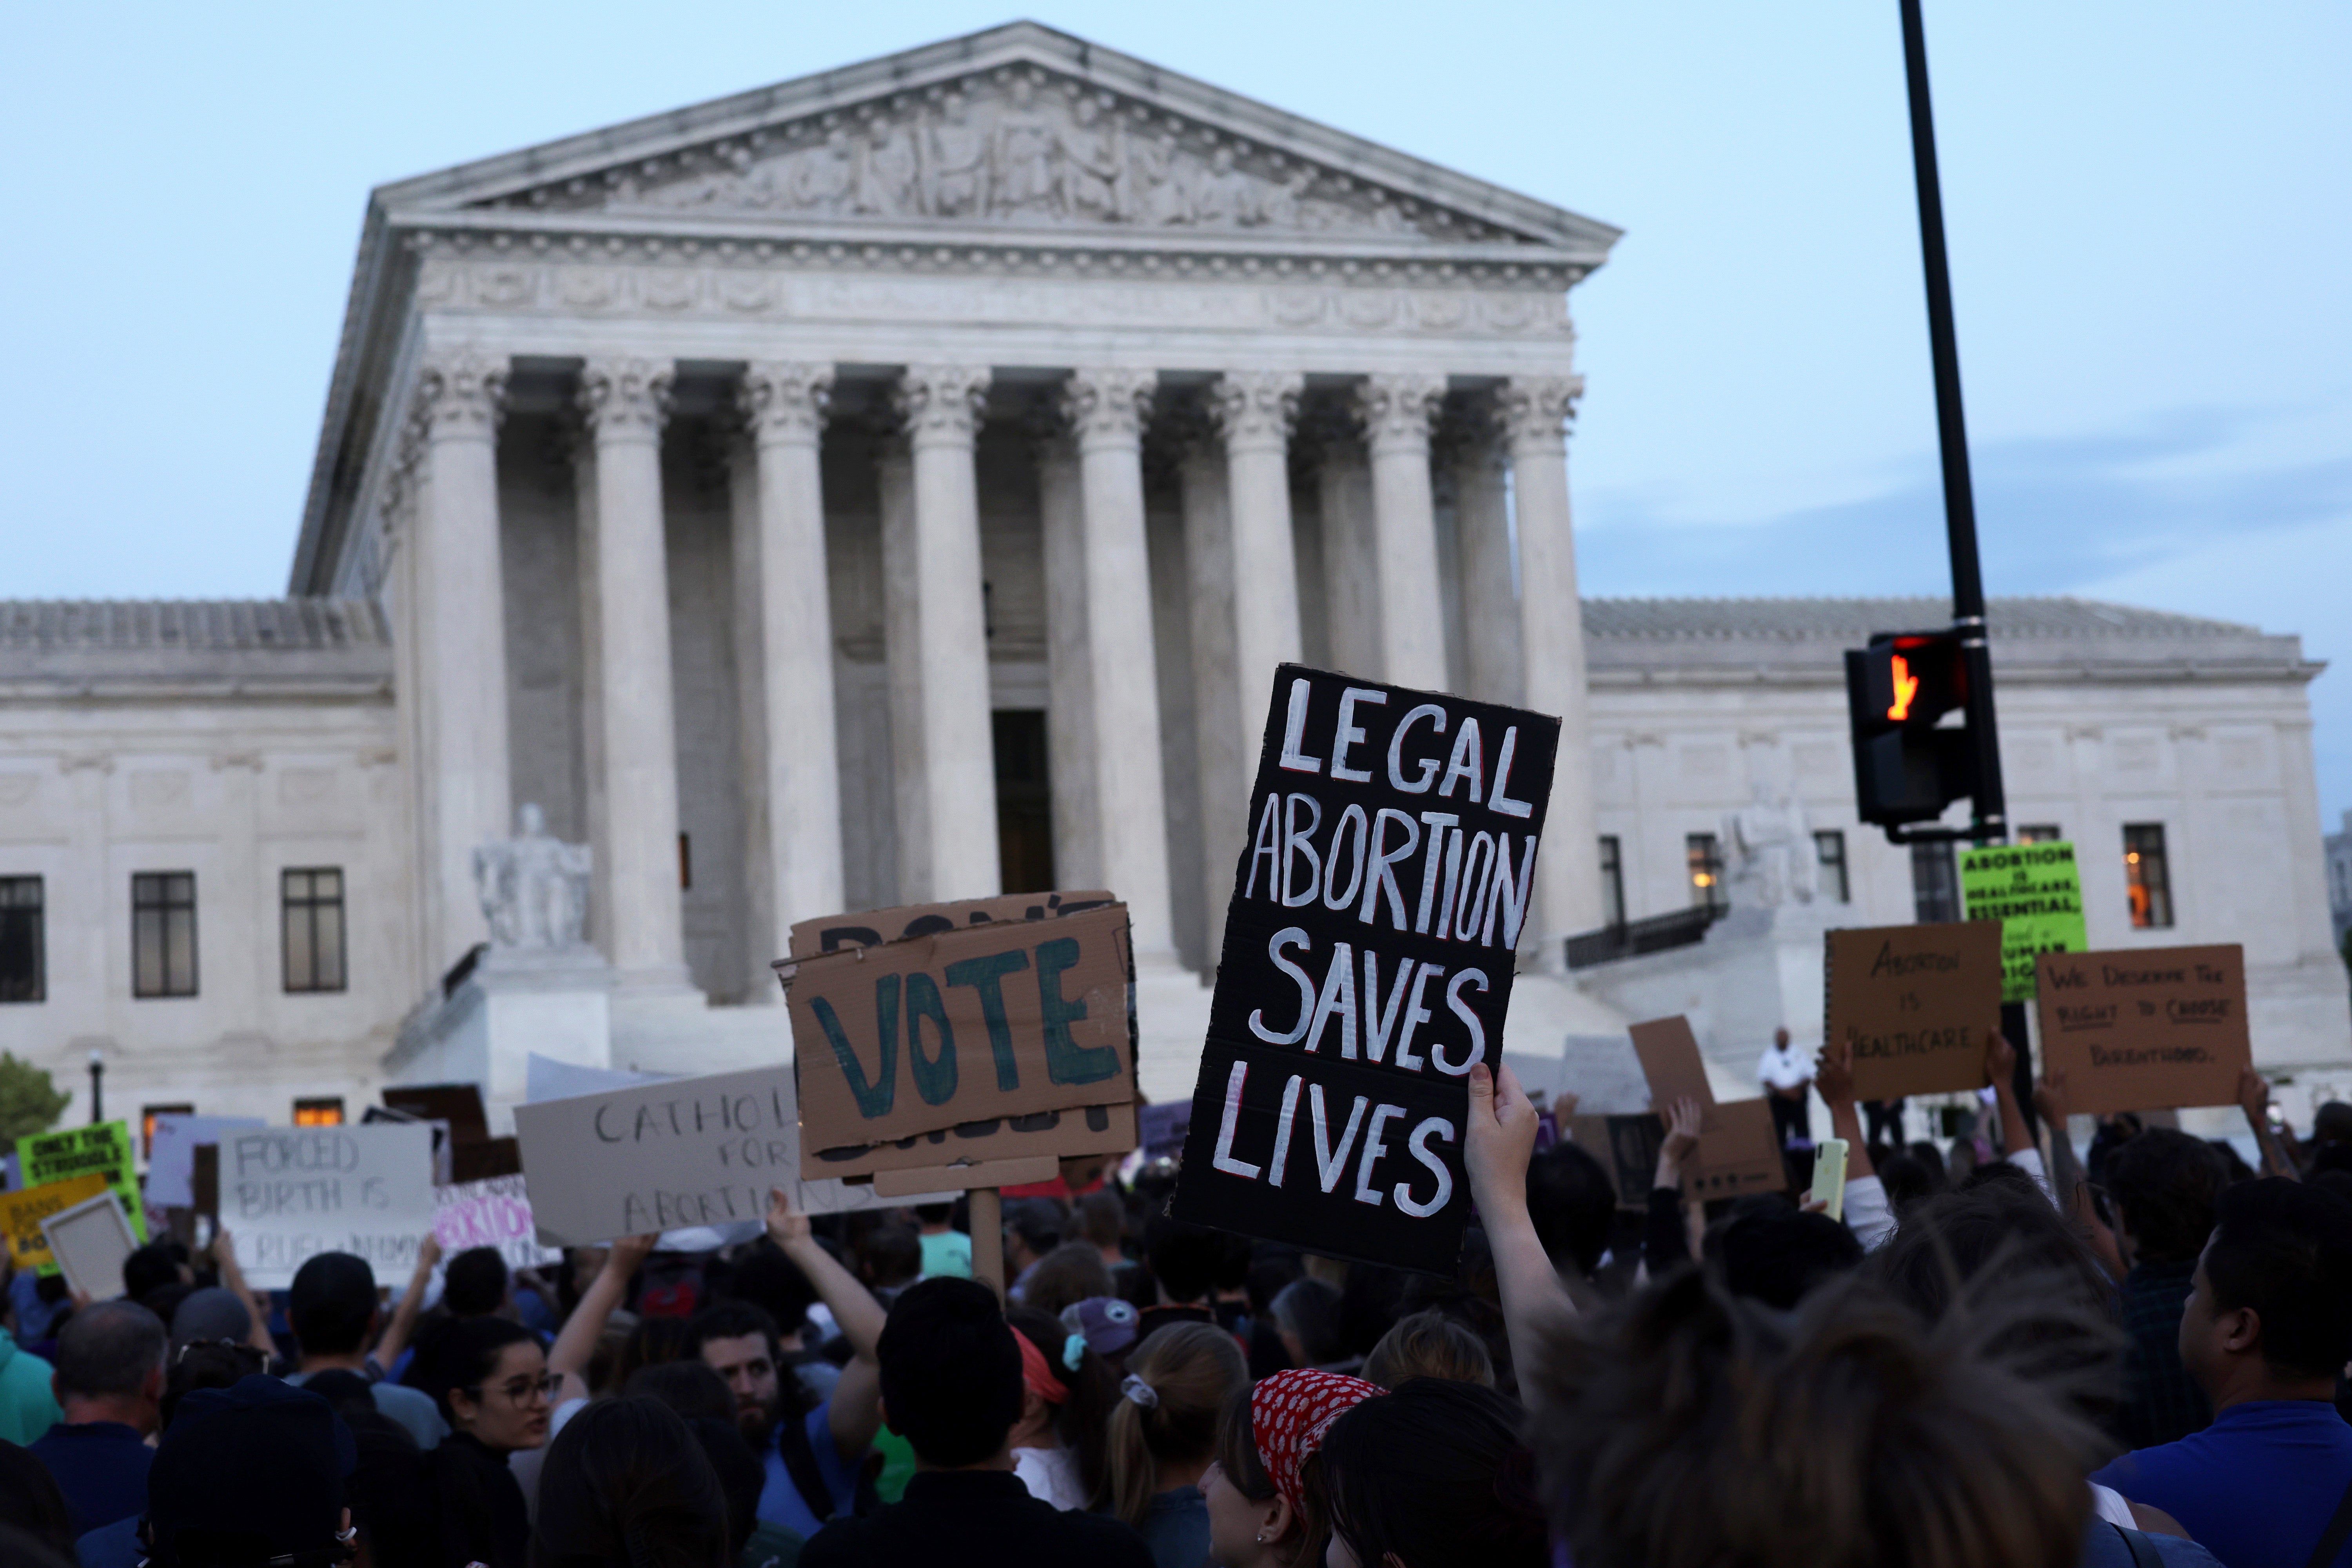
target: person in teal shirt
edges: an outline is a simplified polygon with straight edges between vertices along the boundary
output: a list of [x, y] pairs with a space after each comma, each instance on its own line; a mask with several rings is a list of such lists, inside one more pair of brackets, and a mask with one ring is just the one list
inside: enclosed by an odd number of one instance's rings
[[20, 1348], [8, 1330], [0, 1327], [0, 1439], [27, 1447], [60, 1419], [63, 1414], [52, 1390], [53, 1366], [45, 1360]]
[[952, 1277], [970, 1279], [972, 1275], [972, 1244], [969, 1235], [951, 1228], [952, 1204], [917, 1205], [916, 1213], [920, 1226], [921, 1272], [925, 1278]]

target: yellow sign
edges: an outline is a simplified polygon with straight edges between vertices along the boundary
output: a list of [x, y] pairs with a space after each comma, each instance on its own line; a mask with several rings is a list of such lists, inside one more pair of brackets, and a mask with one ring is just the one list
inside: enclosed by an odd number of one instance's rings
[[43, 1184], [0, 1196], [0, 1226], [4, 1226], [10, 1259], [17, 1268], [34, 1268], [44, 1275], [58, 1272], [41, 1226], [41, 1220], [109, 1190], [106, 1173], [95, 1173]]

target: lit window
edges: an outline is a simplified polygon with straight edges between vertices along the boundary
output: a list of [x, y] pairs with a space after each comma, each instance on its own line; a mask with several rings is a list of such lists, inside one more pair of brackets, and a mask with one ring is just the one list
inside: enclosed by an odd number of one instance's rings
[[1822, 894], [1839, 903], [1851, 902], [1849, 876], [1844, 836], [1842, 830], [1826, 830], [1814, 833]]
[[2022, 843], [2059, 842], [2063, 837], [2062, 828], [2056, 825], [2028, 825], [2018, 829], [2018, 842]]
[[133, 996], [138, 998], [184, 997], [197, 994], [196, 912], [194, 872], [135, 873], [132, 879], [133, 945]]
[[44, 882], [40, 876], [0, 877], [0, 1002], [40, 1002], [46, 999]]
[[1601, 836], [1600, 839], [1601, 885], [1605, 926], [1623, 925], [1625, 919], [1622, 862], [1621, 841], [1617, 836]]
[[338, 993], [346, 989], [343, 879], [340, 868], [288, 868], [281, 873], [283, 989], [289, 993]]
[[142, 1111], [142, 1158], [152, 1157], [152, 1146], [158, 1119], [166, 1115], [193, 1115], [195, 1109], [192, 1103], [173, 1103], [143, 1106]]
[[1714, 833], [1686, 835], [1686, 861], [1690, 884], [1690, 901], [1693, 906], [1718, 911], [1726, 907], [1728, 899], [1722, 885], [1722, 859], [1718, 838]]
[[2134, 824], [2124, 826], [2125, 868], [2131, 924], [2137, 929], [2163, 929], [2174, 925], [2164, 829], [2161, 824]]
[[296, 1127], [327, 1127], [342, 1125], [345, 1120], [344, 1102], [342, 1097], [321, 1097], [296, 1100], [293, 1106], [292, 1121]]

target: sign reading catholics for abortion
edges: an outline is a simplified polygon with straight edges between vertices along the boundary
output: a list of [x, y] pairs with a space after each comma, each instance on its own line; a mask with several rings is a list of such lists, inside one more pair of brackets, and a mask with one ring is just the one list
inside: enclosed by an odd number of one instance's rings
[[2242, 948], [2236, 944], [2045, 955], [2040, 961], [2039, 1015], [2046, 1068], [2064, 1074], [2070, 1109], [2091, 1113], [2226, 1105], [2236, 1101], [2239, 1073], [2252, 1060]]
[[1498, 1064], [1517, 946], [1528, 915], [1560, 729], [1557, 718], [1286, 665], [1278, 669], [1251, 803], [1249, 847], [1237, 868], [1208, 1034], [1172, 1212], [1177, 1217], [1377, 1263], [1445, 1273], [1454, 1267], [1469, 1206], [1462, 1161], [1468, 1075], [1475, 1063]]
[[1984, 1058], [1990, 1037], [2000, 1028], [2001, 931], [1988, 921], [1833, 930], [1826, 934], [1826, 1040], [1852, 1044], [1854, 1092], [1863, 1100], [1896, 1099], [1913, 1094], [1976, 1089], [1985, 1085]]
[[1969, 921], [1998, 921], [2001, 926], [2002, 1002], [2030, 1001], [2035, 994], [2036, 957], [2043, 953], [2081, 952], [2088, 948], [2081, 880], [2073, 844], [2062, 840], [1969, 848], [1959, 855], [1959, 877]]

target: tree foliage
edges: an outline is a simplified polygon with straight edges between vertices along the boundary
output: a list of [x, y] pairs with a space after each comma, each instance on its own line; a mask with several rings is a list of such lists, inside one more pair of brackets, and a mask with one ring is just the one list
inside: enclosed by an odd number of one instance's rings
[[0, 1137], [12, 1146], [17, 1138], [48, 1130], [71, 1101], [70, 1093], [58, 1089], [49, 1072], [20, 1059], [12, 1053], [0, 1053]]

